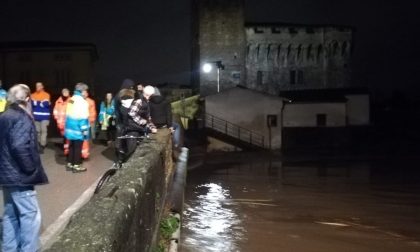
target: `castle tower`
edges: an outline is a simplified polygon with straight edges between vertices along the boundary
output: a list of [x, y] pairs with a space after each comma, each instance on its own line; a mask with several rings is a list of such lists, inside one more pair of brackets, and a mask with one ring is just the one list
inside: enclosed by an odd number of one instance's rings
[[213, 70], [209, 73], [203, 73], [202, 66], [207, 62], [221, 61], [225, 68], [220, 71], [220, 90], [226, 89], [240, 84], [244, 84], [245, 76], [244, 66], [245, 62], [245, 50], [246, 46], [244, 25], [245, 21], [244, 16], [244, 0], [193, 0], [193, 18], [192, 23], [193, 27], [192, 64], [192, 83], [200, 90], [200, 94], [205, 95], [212, 94], [217, 92], [217, 66], [213, 63]]

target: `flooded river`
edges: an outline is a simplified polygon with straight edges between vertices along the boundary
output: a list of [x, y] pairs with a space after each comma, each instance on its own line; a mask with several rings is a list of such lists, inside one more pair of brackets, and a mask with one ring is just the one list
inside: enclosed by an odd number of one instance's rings
[[325, 162], [285, 163], [258, 156], [233, 154], [236, 157], [208, 158], [206, 164], [189, 172], [182, 235], [182, 252], [242, 251], [246, 252], [295, 251], [420, 251], [420, 175], [418, 161], [409, 161], [341, 162], [333, 161]]

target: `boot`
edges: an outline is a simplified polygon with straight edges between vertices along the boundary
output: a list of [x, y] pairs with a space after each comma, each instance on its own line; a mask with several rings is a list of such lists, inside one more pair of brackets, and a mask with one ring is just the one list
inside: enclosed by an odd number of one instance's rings
[[73, 165], [71, 163], [67, 163], [66, 168], [67, 171], [71, 171], [73, 169]]

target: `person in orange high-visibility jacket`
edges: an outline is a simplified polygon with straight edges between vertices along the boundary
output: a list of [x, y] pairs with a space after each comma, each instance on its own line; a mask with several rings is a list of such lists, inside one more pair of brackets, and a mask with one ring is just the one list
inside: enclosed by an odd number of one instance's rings
[[[89, 97], [87, 92], [85, 92], [85, 98], [89, 105], [89, 117], [90, 129], [91, 129], [90, 133], [91, 139], [94, 139], [95, 137], [96, 132], [95, 131], [96, 127], [95, 127], [97, 115], [96, 105], [94, 100]], [[82, 149], [82, 158], [85, 159], [89, 158], [90, 154], [90, 149], [89, 142], [90, 141], [86, 140], [83, 142]]]
[[57, 127], [60, 132], [61, 136], [64, 136], [64, 130], [66, 114], [66, 108], [68, 100], [70, 96], [70, 91], [66, 88], [65, 87], [62, 91], [62, 95], [56, 100], [55, 105], [53, 111], [53, 115], [57, 125]]

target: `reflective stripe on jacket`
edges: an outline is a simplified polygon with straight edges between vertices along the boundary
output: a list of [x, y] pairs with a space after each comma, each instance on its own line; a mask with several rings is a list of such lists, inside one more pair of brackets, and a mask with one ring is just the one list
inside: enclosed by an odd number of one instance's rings
[[35, 122], [36, 121], [50, 120], [50, 114], [51, 116], [50, 109], [50, 94], [44, 91], [39, 91], [41, 92], [35, 92], [31, 94], [32, 106], [33, 114]]

